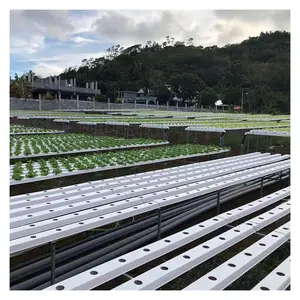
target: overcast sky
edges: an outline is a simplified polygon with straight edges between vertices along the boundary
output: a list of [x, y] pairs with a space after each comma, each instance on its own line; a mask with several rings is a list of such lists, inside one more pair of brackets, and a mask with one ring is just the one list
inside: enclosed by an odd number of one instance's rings
[[214, 45], [222, 46], [226, 44], [240, 42], [249, 37], [259, 35], [261, 31], [290, 30], [290, 14], [288, 10], [217, 10], [213, 11], [203, 10], [184, 11], [132, 10], [97, 11], [93, 10], [88, 11], [72, 10], [68, 11], [48, 10], [13, 10], [10, 14], [10, 49], [11, 77], [16, 73], [20, 74], [31, 69], [38, 75], [42, 76], [57, 75], [70, 66], [80, 66], [82, 59], [102, 56], [106, 48], [119, 44], [125, 48], [137, 43], [145, 44], [148, 40], [159, 42], [163, 42], [168, 35], [175, 38], [175, 40], [186, 41], [192, 36], [195, 45], [209, 46]]

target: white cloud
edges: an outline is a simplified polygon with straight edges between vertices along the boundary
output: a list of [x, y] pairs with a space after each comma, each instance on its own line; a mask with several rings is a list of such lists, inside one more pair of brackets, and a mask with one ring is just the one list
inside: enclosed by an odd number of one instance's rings
[[35, 53], [43, 49], [45, 38], [51, 38], [64, 41], [71, 32], [72, 34], [73, 25], [68, 22], [68, 11], [50, 10], [11, 10], [10, 15], [10, 25], [11, 47], [11, 53], [16, 54], [30, 54]]
[[11, 45], [10, 52], [13, 54], [23, 53], [26, 54], [31, 54], [35, 53], [40, 50], [44, 47], [44, 37], [40, 36], [31, 36], [26, 39], [21, 38], [17, 37], [11, 39]]
[[237, 43], [242, 41], [250, 36], [258, 36], [261, 32], [270, 31], [283, 30], [290, 31], [290, 16], [289, 11], [255, 10], [216, 10], [214, 12], [217, 18], [217, 23], [212, 28], [211, 32], [215, 39], [215, 44], [222, 46], [228, 43]]
[[[230, 42], [232, 36], [225, 33], [227, 24], [230, 32], [234, 32], [240, 41], [248, 37], [249, 32], [253, 35], [258, 35], [260, 31], [279, 30], [289, 30], [290, 14], [288, 10], [217, 10], [213, 11], [207, 10], [185, 10], [181, 11], [171, 10], [167, 11], [155, 10], [129, 10], [77, 11], [74, 13], [71, 11], [48, 10], [44, 11], [34, 10], [29, 10], [25, 11], [11, 11], [11, 35], [13, 39], [15, 35], [22, 36], [25, 41], [30, 37], [34, 36], [55, 38], [59, 40], [68, 40], [72, 35], [77, 34], [78, 36], [72, 38], [75, 43], [80, 44], [87, 44], [100, 39], [115, 44], [125, 44], [144, 43], [148, 40], [163, 41], [167, 35], [175, 37], [176, 39], [186, 41], [189, 37], [193, 37], [196, 44], [203, 44], [205, 45]], [[220, 32], [213, 26], [218, 23], [224, 24], [224, 30]], [[231, 28], [239, 25], [239, 33]], [[90, 38], [86, 38], [81, 33], [88, 33]], [[204, 38], [210, 35], [210, 39]], [[219, 34], [224, 37], [220, 39]]]
[[72, 37], [71, 40], [72, 41], [80, 46], [86, 45], [87, 44], [100, 43], [99, 41], [92, 39], [86, 38], [79, 36], [75, 36], [77, 37]]
[[173, 36], [176, 40], [187, 41], [189, 37], [193, 37], [195, 41], [201, 43], [204, 37], [209, 29], [210, 25], [214, 23], [215, 17], [211, 11], [128, 11], [102, 11], [93, 26], [94, 33], [102, 36], [112, 42], [121, 44], [126, 43], [132, 44], [137, 43], [144, 43], [148, 40], [159, 42], [164, 41], [166, 36]]
[[10, 14], [10, 31], [12, 36], [16, 34], [20, 36], [21, 32], [23, 37], [34, 35], [32, 36], [41, 35], [47, 37], [54, 38], [60, 40], [65, 40], [68, 35], [74, 30], [73, 26], [69, 20], [69, 11], [53, 10], [12, 10]]
[[[290, 16], [288, 11], [256, 10], [257, 11], [243, 10], [189, 11], [178, 11], [172, 10], [168, 11], [100, 11], [92, 29], [95, 33], [100, 35], [115, 43], [144, 43], [148, 40], [162, 42], [168, 34], [177, 40], [186, 41], [190, 37], [194, 38], [195, 44], [204, 46], [215, 45], [222, 46], [228, 43], [240, 42], [249, 37], [249, 35], [256, 36], [262, 31], [289, 30]], [[214, 26], [219, 23], [224, 26], [219, 29]]]
[[62, 73], [64, 69], [60, 66], [55, 65], [53, 64], [49, 64], [41, 62], [39, 63], [33, 67], [33, 71], [37, 76], [46, 77], [51, 75], [52, 76]]
[[72, 53], [64, 55], [51, 56], [47, 57], [39, 57], [39, 56], [31, 58], [19, 60], [19, 62], [47, 62], [72, 61], [78, 61], [79, 63], [85, 58], [87, 58], [94, 57], [94, 58], [103, 56], [104, 54], [103, 50], [101, 53], [101, 51], [99, 52], [88, 52]]
[[251, 36], [257, 36], [262, 31], [289, 30], [290, 16], [289, 11], [280, 10], [276, 11], [268, 10], [262, 11], [240, 10], [184, 10], [180, 11], [172, 10], [167, 11], [157, 10], [119, 10], [87, 11], [31, 10], [13, 10], [11, 14], [10, 26], [11, 38], [11, 53], [21, 61], [32, 62], [34, 71], [43, 76], [59, 73], [68, 67], [81, 64], [82, 59], [102, 56], [104, 50], [101, 44], [105, 43], [113, 45], [119, 44], [125, 48], [137, 43], [144, 43], [149, 40], [162, 43], [168, 35], [178, 40], [186, 42], [190, 37], [194, 38], [195, 45], [209, 46], [214, 45], [222, 46], [228, 43], [238, 43]]
[[67, 67], [73, 67], [81, 65], [81, 61], [85, 58], [90, 58], [92, 57], [97, 58], [103, 56], [105, 52], [91, 52], [87, 53], [75, 53], [68, 55], [63, 56], [43, 57], [38, 57], [31, 59], [23, 60], [19, 62], [30, 62], [34, 63], [32, 70], [39, 76], [46, 77], [50, 75], [57, 75], [63, 72]]
[[73, 34], [91, 33], [90, 32], [92, 31], [93, 25], [98, 15], [98, 11], [83, 11], [80, 15], [76, 14], [75, 16], [71, 15], [69, 19], [73, 27]]

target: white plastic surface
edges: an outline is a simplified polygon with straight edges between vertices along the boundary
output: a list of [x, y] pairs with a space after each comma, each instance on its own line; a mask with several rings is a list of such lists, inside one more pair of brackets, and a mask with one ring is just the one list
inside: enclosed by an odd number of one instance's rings
[[[152, 290], [160, 287], [212, 257], [256, 232], [253, 226], [249, 226], [246, 222], [225, 232], [182, 254], [177, 256], [170, 260], [126, 282], [115, 288], [115, 290]], [[263, 238], [262, 240], [271, 245], [276, 244], [275, 250], [286, 241], [287, 241], [289, 237], [281, 234], [281, 238], [269, 236]], [[224, 281], [228, 277], [227, 281], [231, 280], [228, 273], [224, 273]], [[256, 247], [260, 247], [264, 250], [269, 248], [258, 243]], [[239, 255], [239, 263], [246, 262], [245, 258], [240, 259]], [[262, 227], [269, 225], [267, 221], [263, 222]], [[241, 257], [248, 256], [243, 253]], [[273, 221], [277, 221], [275, 217]], [[255, 252], [259, 252], [258, 248]], [[278, 216], [277, 220], [281, 218]]]
[[253, 290], [261, 290], [259, 291], [268, 290], [285, 290], [290, 284], [290, 257], [289, 257], [285, 260], [278, 266], [269, 274], [252, 289]]
[[[153, 194], [158, 199], [151, 201], [150, 205], [147, 203], [135, 206], [138, 208], [127, 208], [116, 213], [114, 212], [101, 216], [104, 220], [99, 221], [99, 218], [92, 218], [84, 221], [84, 225], [75, 223], [69, 224], [58, 228], [60, 232], [55, 232], [55, 229], [47, 230], [34, 235], [34, 237], [24, 235], [20, 238], [11, 241], [10, 252], [13, 253], [52, 241], [81, 232], [130, 217], [165, 206], [196, 197], [227, 187], [246, 182], [250, 180], [274, 173], [284, 169], [289, 168], [289, 161], [285, 161], [251, 169], [244, 175], [245, 171], [237, 172], [233, 174], [234, 178], [230, 175], [220, 176], [225, 180], [218, 183], [209, 182], [207, 186], [197, 188], [197, 183], [188, 185], [189, 191], [180, 193], [180, 187], [175, 188], [179, 190], [177, 195], [165, 197], [163, 196], [159, 197]], [[38, 227], [36, 223], [33, 227]], [[25, 235], [26, 233], [27, 226], [24, 233]], [[50, 223], [54, 222], [52, 219]]]
[[[56, 289], [57, 286], [62, 286], [67, 290], [82, 290], [91, 289], [133, 269], [165, 254], [174, 250], [222, 227], [227, 224], [229, 220], [220, 217], [224, 214], [219, 215], [158, 241], [130, 252], [112, 260], [58, 283], [48, 288], [49, 289]], [[276, 194], [274, 193], [268, 195], [268, 200], [261, 198], [263, 200], [259, 205], [255, 205], [258, 200], [251, 202], [254, 206], [245, 206], [242, 211], [235, 209], [228, 211], [231, 215], [230, 222], [234, 221], [270, 205], [280, 200]], [[285, 188], [283, 192], [288, 192], [290, 188]], [[286, 194], [281, 194], [283, 198]]]
[[187, 290], [222, 290], [228, 286], [244, 274], [277, 249], [286, 242], [290, 238], [287, 236], [279, 233], [275, 230], [230, 259], [225, 262], [215, 269], [211, 271], [184, 289]]

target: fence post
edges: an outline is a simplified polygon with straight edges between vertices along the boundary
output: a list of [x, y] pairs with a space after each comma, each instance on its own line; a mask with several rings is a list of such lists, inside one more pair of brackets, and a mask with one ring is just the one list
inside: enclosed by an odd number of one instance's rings
[[167, 110], [169, 110], [169, 101], [167, 101]]
[[41, 111], [41, 100], [39, 100], [39, 111]]
[[178, 112], [178, 101], [176, 104], [176, 109]]
[[110, 98], [108, 98], [108, 109], [110, 109]]
[[79, 110], [79, 95], [77, 95], [77, 110]]

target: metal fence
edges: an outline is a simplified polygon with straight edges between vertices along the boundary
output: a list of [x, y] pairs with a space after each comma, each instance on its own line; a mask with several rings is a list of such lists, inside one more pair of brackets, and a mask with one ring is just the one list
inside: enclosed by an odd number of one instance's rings
[[[99, 102], [85, 101], [64, 99], [58, 100], [42, 100], [30, 99], [10, 98], [10, 110], [37, 110], [41, 111], [54, 110], [74, 110], [101, 109], [105, 110], [114, 109], [120, 110], [131, 109], [150, 109], [154, 110], [177, 111], [188, 111], [192, 112], [199, 111], [199, 109], [192, 107], [188, 107], [164, 105], [143, 104], [133, 103], [121, 103]], [[210, 110], [201, 109], [201, 111], [208, 111]]]

